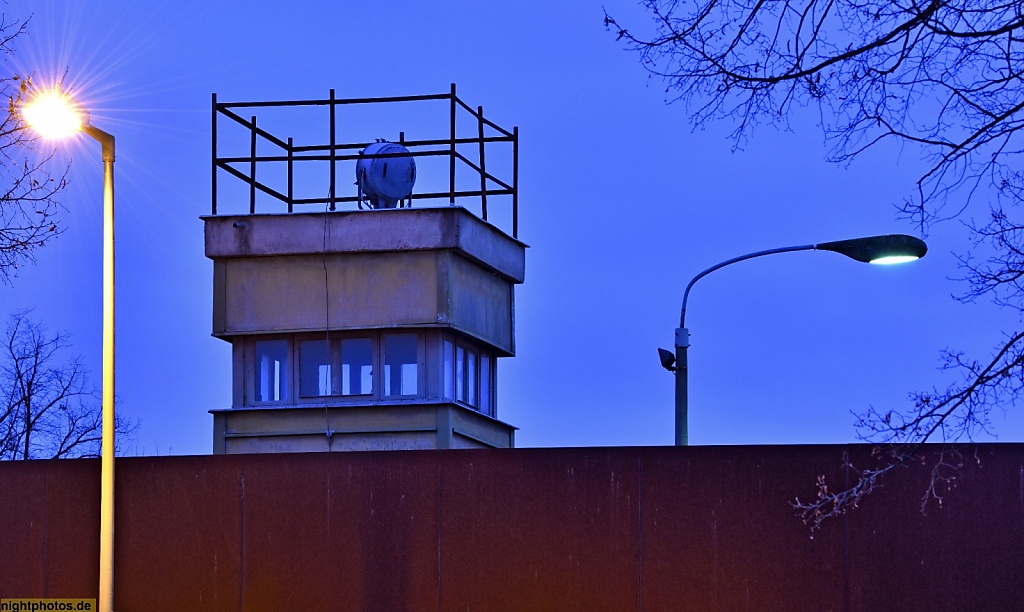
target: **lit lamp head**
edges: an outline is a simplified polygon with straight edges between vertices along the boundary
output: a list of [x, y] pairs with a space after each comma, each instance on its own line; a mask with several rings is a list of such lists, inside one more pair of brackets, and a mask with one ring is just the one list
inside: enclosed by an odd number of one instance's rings
[[82, 109], [77, 106], [74, 101], [58, 89], [54, 88], [34, 95], [22, 110], [22, 116], [26, 123], [41, 136], [48, 139], [60, 139], [81, 131], [88, 122]]
[[909, 235], [895, 234], [830, 242], [815, 245], [814, 249], [836, 252], [861, 262], [885, 265], [904, 263], [918, 259], [924, 256], [927, 251], [927, 245], [923, 240]]

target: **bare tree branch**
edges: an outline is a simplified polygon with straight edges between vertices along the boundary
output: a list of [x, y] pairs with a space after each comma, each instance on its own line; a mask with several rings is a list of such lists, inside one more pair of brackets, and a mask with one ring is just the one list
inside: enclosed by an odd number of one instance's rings
[[[8, 77], [0, 77], [0, 98], [7, 99], [6, 113], [0, 113], [0, 281], [9, 284], [23, 265], [34, 262], [35, 251], [63, 231], [58, 214], [63, 208], [57, 197], [67, 184], [67, 166], [52, 170], [54, 153], [43, 154], [36, 150], [39, 140], [24, 124], [20, 111], [31, 85], [30, 75], [13, 75]], [[27, 32], [28, 22], [12, 20], [0, 14], [0, 59], [13, 55], [16, 39]]]
[[[42, 325], [30, 319], [28, 311], [18, 311], [11, 315], [6, 330], [0, 356], [0, 460], [50, 458], [99, 457], [102, 426], [102, 414], [97, 390], [89, 384], [87, 370], [76, 356], [61, 362], [61, 355], [70, 345], [67, 335], [60, 332], [50, 335]], [[132, 435], [137, 427], [136, 423], [117, 416], [114, 429], [119, 438]]]

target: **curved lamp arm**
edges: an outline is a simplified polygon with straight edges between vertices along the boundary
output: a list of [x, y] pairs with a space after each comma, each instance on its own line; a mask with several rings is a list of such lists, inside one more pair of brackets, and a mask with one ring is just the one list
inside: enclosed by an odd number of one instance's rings
[[786, 252], [810, 250], [824, 250], [839, 253], [860, 262], [885, 264], [892, 263], [900, 263], [917, 259], [924, 256], [928, 250], [924, 241], [912, 236], [900, 234], [892, 234], [807, 245], [776, 248], [752, 253], [733, 258], [715, 265], [701, 272], [692, 279], [686, 287], [683, 297], [680, 316], [680, 328], [685, 328], [685, 315], [689, 292], [697, 280], [718, 269], [738, 262], [767, 255]]
[[696, 275], [688, 284], [685, 289], [682, 302], [679, 328], [685, 328], [685, 316], [687, 303], [689, 294], [692, 287], [697, 281], [710, 273], [726, 266], [746, 260], [767, 255], [793, 251], [814, 250], [817, 245], [802, 245], [804, 246], [781, 247], [752, 253], [733, 258], [710, 267]]
[[111, 162], [115, 161], [115, 141], [112, 135], [88, 123], [82, 123], [81, 130], [86, 133], [101, 144], [102, 161], [106, 162]]

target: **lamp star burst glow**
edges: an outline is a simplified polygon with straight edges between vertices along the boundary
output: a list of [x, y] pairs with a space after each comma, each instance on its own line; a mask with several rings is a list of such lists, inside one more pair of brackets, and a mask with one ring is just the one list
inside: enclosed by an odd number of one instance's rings
[[22, 114], [25, 122], [44, 138], [51, 139], [60, 139], [81, 131], [84, 123], [81, 112], [72, 100], [58, 89], [51, 89], [33, 96], [29, 103], [23, 107]]

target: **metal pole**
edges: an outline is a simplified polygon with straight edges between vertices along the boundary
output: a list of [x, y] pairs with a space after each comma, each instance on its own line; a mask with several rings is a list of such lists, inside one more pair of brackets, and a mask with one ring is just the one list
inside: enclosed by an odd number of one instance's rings
[[104, 198], [103, 289], [102, 409], [100, 539], [99, 608], [102, 612], [113, 612], [114, 504], [114, 450], [115, 422], [114, 303], [114, 196], [113, 173], [115, 156], [113, 136], [89, 125], [83, 127], [84, 131], [101, 143], [104, 166]]
[[675, 437], [675, 446], [688, 446], [688, 376], [687, 353], [689, 345], [689, 333], [685, 325], [685, 317], [689, 293], [695, 283], [708, 274], [723, 267], [750, 259], [778, 253], [808, 250], [814, 250], [817, 245], [802, 245], [789, 247], [776, 248], [752, 253], [733, 258], [715, 265], [703, 271], [691, 279], [684, 291], [681, 309], [679, 326], [675, 331]]
[[675, 333], [675, 355], [676, 359], [675, 382], [675, 446], [688, 446], [688, 380], [687, 355], [689, 344], [689, 331], [684, 328], [676, 328]]

